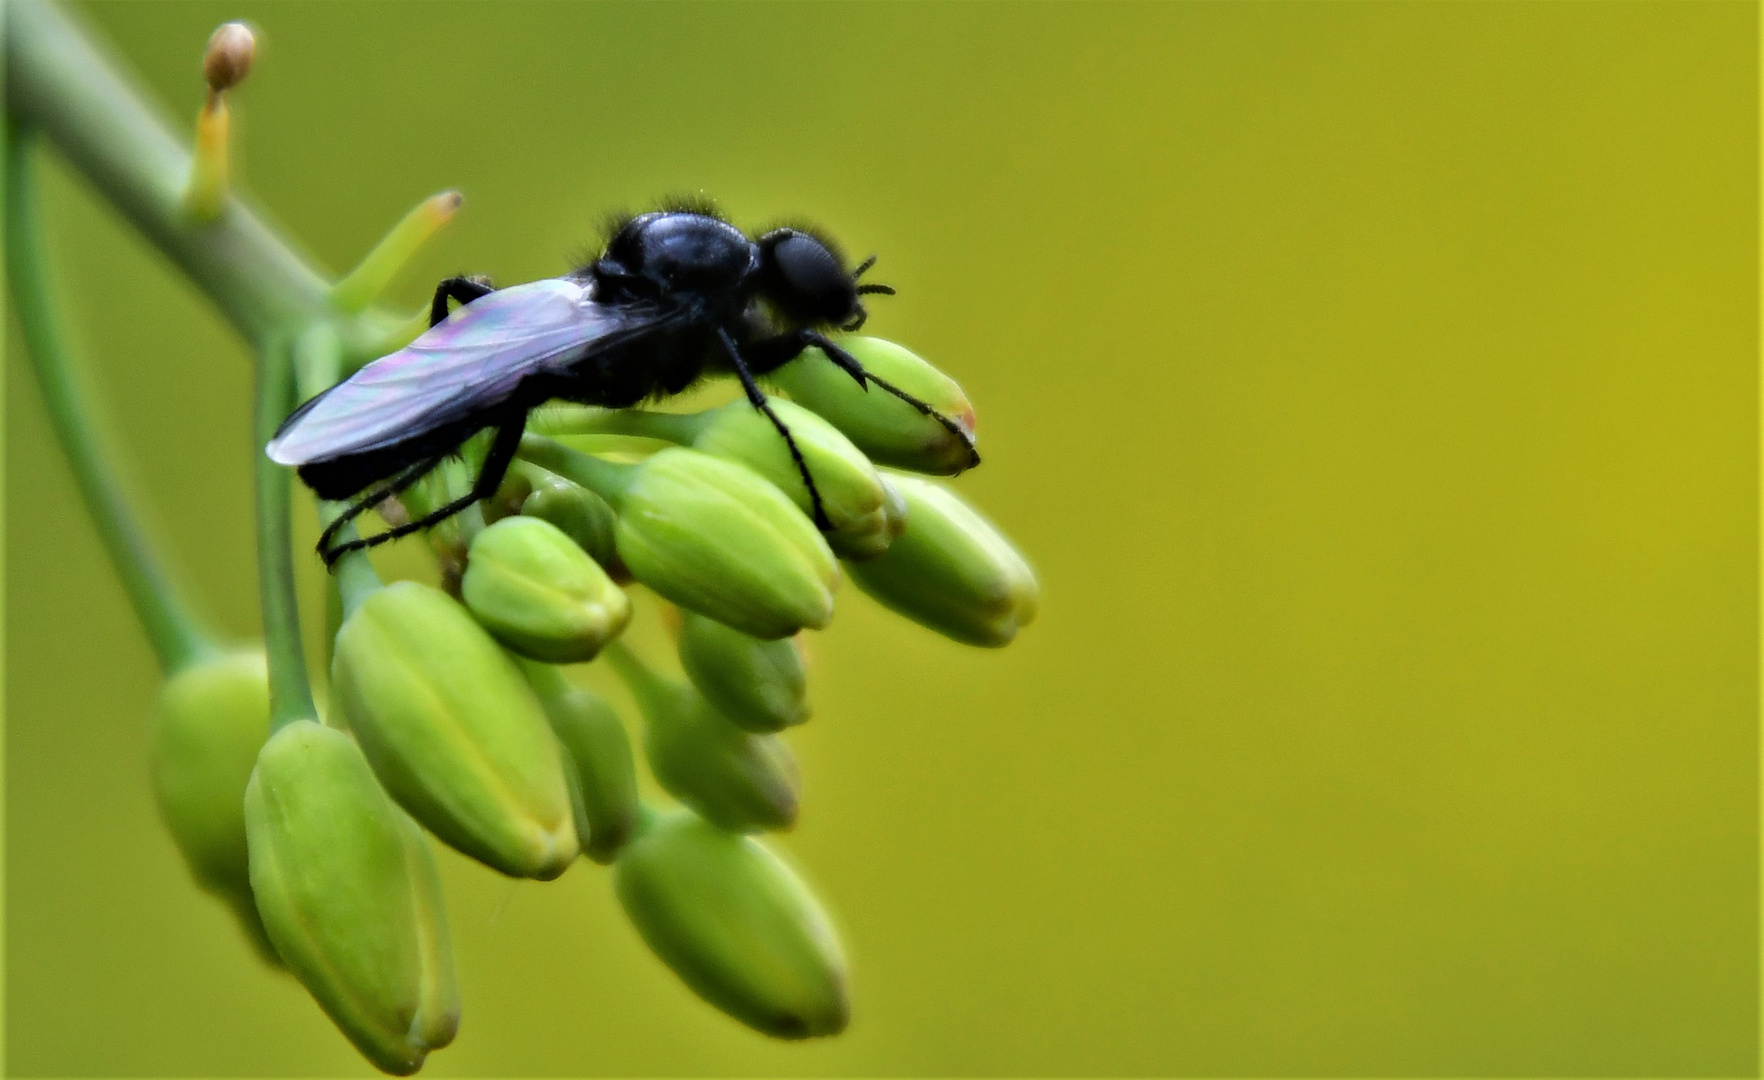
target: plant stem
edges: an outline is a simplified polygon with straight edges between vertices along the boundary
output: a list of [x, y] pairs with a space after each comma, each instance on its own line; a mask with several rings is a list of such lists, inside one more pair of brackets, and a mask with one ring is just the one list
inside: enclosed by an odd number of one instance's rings
[[606, 461], [573, 449], [548, 438], [530, 434], [523, 436], [518, 453], [519, 457], [589, 489], [617, 508], [625, 490], [635, 477], [636, 467]]
[[269, 666], [271, 731], [295, 720], [316, 717], [301, 640], [292, 555], [290, 470], [274, 462], [261, 450], [294, 405], [294, 380], [289, 343], [271, 340], [257, 356], [254, 419], [254, 467], [259, 583], [265, 645]]
[[673, 413], [634, 409], [613, 409], [579, 406], [552, 406], [534, 413], [529, 429], [540, 435], [550, 436], [593, 435], [612, 435], [631, 436], [687, 445], [700, 435], [716, 411], [696, 413]]
[[6, 144], [5, 223], [7, 269], [27, 350], [54, 431], [102, 541], [165, 674], [173, 674], [217, 649], [159, 564], [132, 511], [123, 485], [111, 469], [77, 385], [51, 291], [35, 197], [31, 135], [10, 124]]

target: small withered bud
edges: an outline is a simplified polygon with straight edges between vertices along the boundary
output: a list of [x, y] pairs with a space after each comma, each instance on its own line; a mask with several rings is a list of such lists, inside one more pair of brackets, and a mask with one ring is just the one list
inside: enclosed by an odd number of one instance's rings
[[204, 74], [211, 92], [218, 94], [240, 83], [248, 74], [255, 55], [255, 35], [244, 22], [233, 21], [222, 24], [210, 37], [203, 59]]

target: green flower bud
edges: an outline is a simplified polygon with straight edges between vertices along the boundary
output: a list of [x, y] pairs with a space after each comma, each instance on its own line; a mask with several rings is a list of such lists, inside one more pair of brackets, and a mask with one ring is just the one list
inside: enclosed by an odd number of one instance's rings
[[[789, 429], [820, 496], [823, 511], [832, 528], [825, 538], [835, 552], [853, 559], [873, 558], [883, 552], [904, 523], [888, 516], [886, 490], [873, 464], [836, 427], [807, 409], [778, 398], [768, 403]], [[708, 415], [704, 427], [691, 442], [694, 449], [745, 465], [787, 494], [804, 514], [813, 515], [813, 504], [807, 484], [787, 445], [766, 415], [742, 398]]]
[[882, 558], [848, 567], [859, 588], [892, 610], [965, 644], [996, 647], [1006, 645], [1036, 616], [1040, 591], [1034, 573], [1009, 541], [967, 503], [941, 484], [910, 477], [892, 475], [888, 481], [900, 491], [909, 508], [907, 529]]
[[838, 343], [874, 375], [926, 404], [959, 427], [965, 438], [903, 400], [875, 386], [860, 387], [850, 375], [833, 365], [819, 348], [811, 348], [767, 377], [798, 403], [826, 418], [876, 463], [931, 474], [952, 475], [978, 464], [971, 445], [975, 429], [974, 410], [961, 389], [954, 381], [905, 348], [878, 338], [848, 337]]
[[617, 545], [621, 557], [637, 579], [669, 600], [764, 639], [787, 637], [803, 627], [823, 628], [831, 620], [838, 566], [816, 528], [780, 491], [745, 467], [677, 446], [647, 458], [618, 499]]
[[583, 550], [560, 529], [539, 518], [521, 516], [504, 519], [482, 530], [471, 543], [469, 560], [461, 584], [461, 598], [479, 622], [507, 647], [527, 657], [553, 663], [584, 662], [594, 657], [607, 642], [622, 632], [631, 617], [630, 599]]
[[724, 716], [746, 730], [759, 733], [775, 732], [806, 721], [811, 712], [806, 696], [806, 674], [796, 638], [763, 641], [695, 613], [683, 612], [678, 644], [681, 663], [696, 689]]
[[645, 718], [645, 751], [653, 774], [664, 789], [724, 829], [739, 832], [789, 828], [798, 813], [800, 780], [794, 757], [779, 736], [747, 733], [720, 714], [691, 686], [658, 676], [622, 646], [607, 653], [631, 690]]
[[279, 966], [280, 961], [265, 935], [250, 889], [243, 802], [248, 780], [269, 730], [269, 696], [265, 655], [259, 650], [239, 650], [201, 660], [170, 677], [162, 687], [150, 717], [148, 733], [151, 777], [161, 815], [199, 886], [226, 902], [262, 959]]
[[792, 1039], [838, 1034], [849, 1020], [844, 957], [831, 923], [808, 887], [778, 856], [753, 839], [729, 834], [682, 810], [653, 822], [619, 857], [614, 886], [625, 911], [649, 946], [698, 996], [763, 1034]]
[[634, 757], [626, 729], [610, 705], [598, 695], [569, 683], [555, 666], [528, 661], [522, 665], [567, 756], [566, 765], [578, 834], [583, 840], [583, 852], [596, 863], [609, 863], [634, 831], [639, 810]]
[[399, 1076], [417, 1072], [429, 1051], [448, 1045], [458, 1025], [459, 1004], [449, 935], [434, 857], [422, 832], [384, 793], [355, 744], [344, 734], [305, 719], [283, 726], [263, 747], [243, 800], [250, 856], [250, 880], [265, 927], [286, 963], [341, 1030], [376, 1067]]
[[629, 581], [629, 573], [618, 558], [615, 540], [616, 514], [605, 501], [584, 487], [561, 478], [553, 477], [536, 484], [520, 509], [522, 514], [547, 521], [561, 529], [616, 580]]
[[549, 879], [564, 872], [579, 852], [561, 754], [539, 704], [514, 662], [456, 601], [435, 589], [405, 580], [369, 594], [349, 616], [336, 636], [331, 693], [370, 763], [392, 796], [446, 843], [510, 876]]

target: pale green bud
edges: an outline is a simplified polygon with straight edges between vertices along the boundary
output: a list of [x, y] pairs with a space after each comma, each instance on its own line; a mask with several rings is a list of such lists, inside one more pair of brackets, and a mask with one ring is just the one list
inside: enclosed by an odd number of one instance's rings
[[[886, 490], [873, 464], [835, 427], [811, 411], [779, 398], [768, 403], [789, 430], [820, 495], [822, 509], [831, 527], [825, 538], [834, 551], [849, 558], [863, 559], [882, 554], [904, 523], [888, 515]], [[786, 493], [803, 513], [813, 516], [813, 502], [806, 482], [784, 439], [763, 412], [742, 398], [710, 414], [691, 444], [693, 448], [723, 459], [740, 462]]]
[[638, 795], [633, 751], [626, 730], [613, 708], [597, 694], [569, 683], [556, 667], [529, 661], [522, 665], [565, 752], [578, 836], [583, 838], [583, 853], [599, 864], [610, 862], [635, 829], [638, 812]]
[[652, 950], [703, 999], [749, 1026], [776, 1037], [793, 1039], [838, 1034], [850, 1019], [844, 960], [835, 930], [811, 890], [777, 855], [755, 840], [722, 831], [683, 810], [654, 821], [620, 856], [615, 871], [615, 888], [624, 909]]
[[787, 637], [803, 627], [824, 628], [833, 612], [832, 591], [839, 579], [837, 563], [813, 524], [776, 488], [745, 467], [691, 449], [671, 447], [652, 456], [639, 466], [618, 500], [617, 548], [624, 562], [638, 580], [678, 604], [765, 639]]
[[819, 348], [811, 348], [767, 377], [799, 404], [826, 418], [876, 463], [926, 473], [951, 476], [979, 463], [971, 447], [976, 424], [973, 408], [958, 384], [912, 352], [887, 340], [849, 336], [839, 342], [866, 370], [937, 411], [960, 430], [960, 434], [878, 386], [860, 387], [852, 377], [834, 365]]
[[264, 745], [243, 800], [250, 855], [250, 879], [265, 927], [284, 961], [343, 1032], [377, 1068], [400, 1076], [417, 1072], [429, 1052], [451, 1042], [458, 1024], [459, 1004], [449, 935], [433, 853], [419, 828], [386, 796], [354, 742], [345, 734], [304, 719], [283, 727]]
[[696, 688], [717, 710], [740, 727], [758, 733], [775, 732], [808, 720], [811, 710], [806, 697], [806, 676], [799, 644], [795, 638], [764, 641], [695, 613], [683, 611], [678, 646], [681, 663]]
[[792, 753], [779, 736], [747, 733], [718, 712], [694, 687], [659, 676], [621, 646], [608, 654], [631, 690], [645, 719], [645, 752], [654, 776], [664, 789], [719, 826], [732, 831], [785, 829], [795, 823], [799, 805], [800, 776]]
[[628, 596], [572, 539], [555, 526], [535, 517], [518, 516], [504, 519], [482, 530], [471, 543], [468, 563], [461, 584], [461, 598], [481, 624], [505, 646], [527, 657], [553, 663], [587, 662], [626, 627], [632, 611]]
[[907, 529], [883, 557], [848, 567], [858, 587], [890, 609], [958, 641], [973, 645], [997, 647], [1008, 644], [1036, 616], [1040, 589], [1033, 571], [1009, 541], [975, 510], [942, 484], [911, 477], [889, 476], [909, 506]]
[[510, 876], [549, 879], [565, 871], [579, 851], [561, 754], [537, 699], [512, 659], [460, 604], [436, 589], [404, 580], [372, 593], [349, 615], [337, 635], [332, 670], [332, 695], [376, 773], [394, 798], [446, 843]]
[[252, 944], [266, 961], [281, 964], [267, 938], [251, 897], [243, 804], [246, 787], [269, 728], [269, 696], [265, 655], [259, 650], [238, 650], [200, 660], [170, 677], [162, 686], [150, 717], [148, 734], [151, 777], [161, 815], [199, 886], [223, 900], [234, 913]]
[[600, 497], [582, 486], [560, 478], [553, 477], [537, 483], [522, 505], [521, 514], [547, 521], [561, 529], [616, 580], [629, 580], [629, 575], [617, 555], [615, 539], [616, 516], [612, 508]]

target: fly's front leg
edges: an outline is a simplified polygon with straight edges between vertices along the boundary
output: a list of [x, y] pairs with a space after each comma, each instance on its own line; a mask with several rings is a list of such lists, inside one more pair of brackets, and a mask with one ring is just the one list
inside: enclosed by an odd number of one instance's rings
[[456, 276], [443, 280], [436, 288], [431, 306], [430, 321], [431, 328], [445, 320], [449, 313], [447, 302], [450, 298], [464, 305], [495, 291], [488, 278], [479, 276]]
[[767, 374], [794, 359], [811, 346], [820, 347], [830, 360], [853, 377], [861, 387], [867, 390], [867, 373], [860, 363], [848, 353], [834, 345], [823, 335], [811, 330], [797, 330], [749, 345], [746, 354], [751, 370], [759, 374]]
[[820, 332], [813, 330], [800, 330], [763, 341], [749, 348], [749, 354], [763, 356], [770, 366], [753, 365], [756, 371], [768, 372], [793, 359], [809, 346], [819, 348], [833, 364], [850, 375], [866, 390], [873, 384], [935, 421], [962, 441], [970, 454], [972, 467], [980, 464], [980, 458], [971, 435], [957, 422], [922, 400], [869, 371], [857, 359]]
[[717, 332], [751, 404], [763, 413], [783, 438], [810, 496], [813, 521], [822, 532], [832, 532], [832, 524], [825, 513], [821, 495], [804, 458], [790, 430], [771, 407], [756, 381], [750, 367], [726, 330], [718, 326]]

